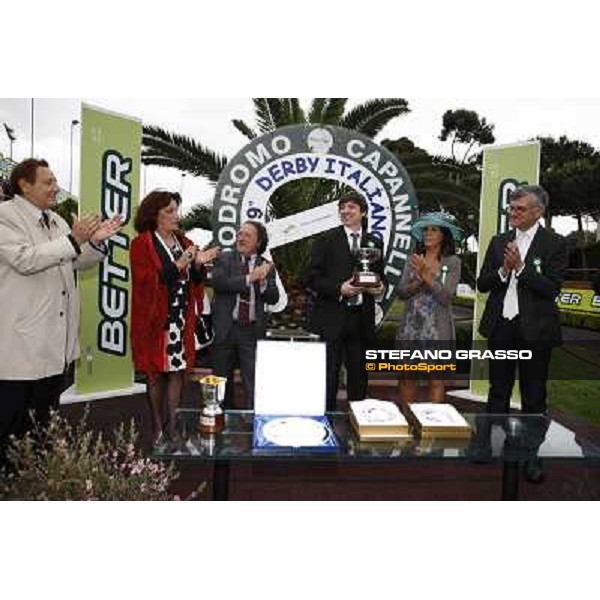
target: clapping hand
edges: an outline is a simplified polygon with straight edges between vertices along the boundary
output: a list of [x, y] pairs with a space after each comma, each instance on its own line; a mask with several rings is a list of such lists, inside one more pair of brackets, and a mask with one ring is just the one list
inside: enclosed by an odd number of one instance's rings
[[426, 264], [425, 257], [419, 254], [413, 254], [410, 259], [410, 265], [413, 270], [419, 279], [422, 279], [426, 268]]
[[273, 263], [265, 261], [261, 266], [255, 267], [249, 275], [250, 283], [253, 283], [257, 281], [261, 283], [265, 281], [269, 273], [273, 267]]
[[189, 245], [185, 250], [181, 256], [177, 259], [175, 263], [179, 271], [184, 271], [196, 258], [198, 252], [198, 248], [194, 245]]
[[505, 248], [504, 255], [503, 269], [507, 274], [513, 270], [518, 271], [521, 267], [523, 263], [520, 254], [517, 244], [514, 242], [508, 242]]
[[101, 222], [98, 228], [91, 237], [90, 241], [97, 244], [101, 243], [108, 239], [118, 232], [121, 227], [122, 220], [120, 215], [116, 215], [111, 218]]
[[424, 256], [417, 254], [413, 254], [410, 259], [410, 263], [416, 275], [417, 282], [421, 282], [427, 286], [431, 287], [433, 283], [439, 267], [439, 263], [427, 264], [426, 259]]
[[216, 257], [220, 251], [220, 247], [216, 246], [202, 251], [198, 250], [195, 257], [195, 261], [196, 267], [200, 268], [204, 265], [213, 261]]
[[74, 217], [71, 229], [71, 235], [79, 245], [89, 241], [99, 229], [101, 225], [101, 220], [99, 216], [95, 215], [84, 215], [80, 218]]

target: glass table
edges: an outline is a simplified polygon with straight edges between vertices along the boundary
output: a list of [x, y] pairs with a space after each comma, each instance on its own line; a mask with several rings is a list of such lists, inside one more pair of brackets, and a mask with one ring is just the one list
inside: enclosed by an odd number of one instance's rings
[[198, 432], [199, 410], [181, 409], [176, 414], [174, 439], [158, 443], [152, 451], [153, 458], [165, 461], [199, 461], [213, 464], [213, 499], [226, 500], [229, 495], [230, 463], [245, 461], [285, 461], [389, 463], [399, 463], [407, 461], [422, 461], [425, 469], [427, 461], [436, 460], [502, 464], [502, 500], [514, 500], [518, 498], [519, 468], [523, 462], [536, 457], [543, 460], [559, 460], [600, 461], [600, 446], [582, 438], [561, 424], [543, 415], [491, 415], [483, 413], [463, 415], [472, 427], [473, 433], [470, 439], [435, 438], [423, 439], [416, 436], [395, 442], [361, 442], [352, 428], [347, 413], [335, 412], [327, 415], [338, 442], [338, 448], [332, 452], [308, 452], [304, 449], [278, 449], [276, 453], [258, 451], [253, 448], [253, 433], [254, 413], [250, 411], [228, 411], [225, 415], [225, 429], [217, 435], [202, 434]]

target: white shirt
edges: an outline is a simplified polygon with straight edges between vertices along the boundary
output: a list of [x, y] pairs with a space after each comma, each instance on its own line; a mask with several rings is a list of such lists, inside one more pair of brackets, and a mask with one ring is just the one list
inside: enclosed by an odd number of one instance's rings
[[[520, 256], [523, 264], [516, 273], [517, 278], [521, 274], [525, 266], [525, 260], [532, 242], [540, 226], [539, 219], [529, 230], [523, 231], [517, 229], [515, 241], [519, 250]], [[503, 268], [501, 267], [498, 272], [501, 280], [505, 284], [508, 280], [508, 275], [503, 275]]]
[[515, 242], [519, 251], [522, 263], [523, 263], [519, 270], [511, 272], [508, 276], [503, 275], [502, 268], [500, 268], [499, 273], [501, 280], [506, 283], [509, 280], [509, 285], [504, 299], [503, 308], [503, 316], [510, 320], [519, 314], [518, 296], [517, 289], [517, 279], [522, 272], [525, 266], [525, 260], [532, 242], [539, 228], [539, 220], [529, 230], [523, 231], [517, 229], [516, 233]]
[[521, 273], [524, 267], [525, 260], [532, 242], [540, 226], [539, 221], [537, 221], [530, 229], [523, 231], [517, 229], [516, 236], [516, 242], [521, 258], [523, 265], [519, 270], [517, 277]]
[[[356, 231], [354, 231], [346, 226], [344, 226], [344, 230], [346, 234], [350, 251], [352, 251], [354, 244], [353, 240], [353, 236], [359, 236], [356, 239], [356, 247], [359, 248], [361, 247], [362, 237], [362, 228]], [[363, 294], [358, 294], [352, 298], [355, 299], [350, 303], [354, 306], [360, 306], [363, 301]], [[347, 301], [349, 301], [352, 297], [344, 299]], [[342, 296], [342, 301], [344, 298]]]
[[[246, 286], [250, 288], [250, 302], [249, 317], [251, 323], [256, 320], [256, 302], [254, 285], [251, 284], [249, 273], [245, 278], [246, 282]], [[233, 319], [237, 322], [239, 314], [239, 307], [240, 297], [238, 293], [233, 312]], [[254, 254], [250, 258], [248, 269], [250, 273], [255, 268], [258, 255]], [[266, 280], [260, 283], [259, 288], [262, 294], [266, 290], [267, 284]], [[242, 257], [242, 263], [245, 261], [246, 257]]]
[[346, 234], [348, 242], [349, 248], [352, 252], [353, 242], [353, 236], [358, 234], [357, 241], [357, 247], [360, 248], [362, 240], [362, 229], [354, 231], [344, 225], [344, 230]]

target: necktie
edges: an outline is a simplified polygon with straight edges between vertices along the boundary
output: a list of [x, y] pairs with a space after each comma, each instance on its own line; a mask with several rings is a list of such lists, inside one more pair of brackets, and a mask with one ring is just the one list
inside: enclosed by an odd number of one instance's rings
[[[251, 291], [249, 287], [244, 292], [239, 293], [238, 325], [247, 326], [250, 322], [250, 313]], [[249, 273], [250, 257], [245, 257], [242, 264], [241, 273], [245, 278]]]
[[[354, 256], [357, 252], [359, 247], [358, 243], [359, 233], [351, 233], [350, 236], [352, 239], [351, 252]], [[357, 306], [360, 302], [360, 295], [358, 294], [348, 298], [347, 301], [348, 305], [353, 306]]]
[[519, 313], [517, 282], [517, 278], [512, 270], [509, 276], [509, 283], [504, 300], [503, 309], [503, 317], [508, 320], [514, 319]]
[[50, 219], [48, 214], [47, 211], [42, 211], [42, 219], [45, 227], [48, 229], [50, 228]]
[[510, 275], [509, 283], [504, 300], [503, 311], [503, 317], [508, 320], [511, 320], [519, 314], [517, 284], [517, 279], [512, 271]]

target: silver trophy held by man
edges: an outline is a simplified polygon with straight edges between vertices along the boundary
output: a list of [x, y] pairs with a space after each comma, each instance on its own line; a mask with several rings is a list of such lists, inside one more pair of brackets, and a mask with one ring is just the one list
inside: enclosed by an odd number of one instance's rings
[[372, 270], [372, 265], [380, 259], [381, 255], [381, 249], [372, 246], [358, 248], [354, 253], [358, 265], [353, 277], [352, 285], [356, 287], [367, 288], [376, 288], [380, 286], [381, 282], [380, 276]]

